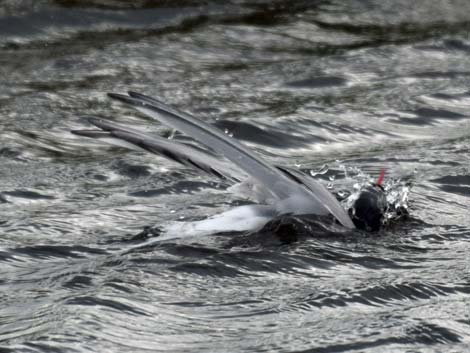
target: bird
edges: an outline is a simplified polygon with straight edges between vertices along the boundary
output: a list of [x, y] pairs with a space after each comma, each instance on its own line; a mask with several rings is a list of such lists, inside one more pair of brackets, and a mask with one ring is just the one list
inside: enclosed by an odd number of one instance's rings
[[[165, 228], [160, 240], [235, 231], [257, 231], [274, 218], [285, 215], [300, 216], [308, 215], [333, 216], [339, 228], [348, 231], [356, 229], [356, 225], [364, 226], [364, 219], [358, 220], [362, 212], [348, 212], [328, 189], [316, 179], [299, 170], [293, 168], [273, 165], [238, 140], [214, 126], [188, 113], [176, 109], [162, 101], [140, 93], [130, 91], [126, 94], [108, 93], [109, 97], [132, 107], [147, 116], [194, 139], [207, 148], [201, 149], [192, 144], [147, 133], [137, 129], [118, 124], [110, 120], [96, 117], [85, 117], [94, 129], [71, 130], [73, 134], [95, 139], [111, 144], [138, 151], [144, 151], [159, 155], [184, 165], [189, 166], [216, 178], [229, 182], [229, 191], [253, 200], [253, 204], [238, 206], [203, 220], [191, 222], [175, 222]], [[363, 204], [364, 198], [359, 198]], [[366, 204], [367, 209], [372, 205]], [[367, 211], [366, 217], [371, 213]]]

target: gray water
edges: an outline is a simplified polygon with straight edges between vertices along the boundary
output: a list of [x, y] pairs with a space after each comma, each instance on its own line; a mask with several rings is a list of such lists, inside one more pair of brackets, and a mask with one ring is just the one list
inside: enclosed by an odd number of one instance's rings
[[[269, 1], [259, 0], [205, 1], [5, 0], [0, 3], [0, 289], [0, 352], [464, 352], [470, 350], [470, 159], [470, 3], [466, 1]], [[282, 244], [271, 234], [229, 234], [170, 241], [122, 253], [139, 241], [131, 239], [145, 228], [179, 220], [203, 219], [244, 201], [223, 191], [225, 186], [204, 175], [155, 156], [106, 146], [68, 132], [85, 126], [82, 115], [96, 115], [165, 135], [173, 132], [106, 98], [106, 92], [124, 92], [130, 89], [149, 94], [196, 115], [235, 136], [272, 163], [314, 171], [329, 170], [317, 176], [336, 191], [345, 186], [344, 170], [358, 170], [374, 179], [384, 167], [387, 181], [400, 179], [413, 184], [409, 197], [410, 218], [375, 234], [352, 233], [348, 236], [326, 237], [314, 233], [291, 244]]]

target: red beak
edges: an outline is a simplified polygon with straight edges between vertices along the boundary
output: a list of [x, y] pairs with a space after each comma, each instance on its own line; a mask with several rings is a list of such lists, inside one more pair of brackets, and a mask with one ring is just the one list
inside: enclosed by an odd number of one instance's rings
[[381, 186], [382, 183], [385, 175], [385, 169], [383, 168], [381, 168], [380, 174], [376, 182], [377, 185]]

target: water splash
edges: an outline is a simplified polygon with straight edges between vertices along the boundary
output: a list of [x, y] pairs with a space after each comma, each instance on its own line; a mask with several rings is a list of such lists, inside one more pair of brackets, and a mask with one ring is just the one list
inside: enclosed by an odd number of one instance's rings
[[395, 219], [399, 218], [408, 214], [408, 208], [409, 194], [411, 190], [412, 185], [412, 181], [407, 181], [399, 179], [392, 179], [387, 181], [384, 187], [387, 199], [388, 208], [385, 217], [386, 221]]
[[[409, 178], [385, 178], [382, 184], [386, 197], [387, 203], [387, 208], [385, 213], [383, 222], [386, 224], [405, 216], [408, 214], [409, 200], [409, 194], [413, 185], [413, 175]], [[344, 208], [348, 210], [352, 208], [355, 202], [364, 188], [376, 182], [376, 178], [363, 171], [359, 167], [353, 166], [348, 166], [338, 162], [338, 168], [343, 172], [344, 176], [336, 192], [337, 195], [341, 201]], [[329, 177], [328, 187], [335, 188], [335, 178]]]
[[319, 170], [315, 171], [314, 170], [310, 170], [310, 174], [313, 178], [314, 177], [318, 175], [323, 175], [327, 173], [329, 169], [329, 168], [328, 164], [324, 164]]

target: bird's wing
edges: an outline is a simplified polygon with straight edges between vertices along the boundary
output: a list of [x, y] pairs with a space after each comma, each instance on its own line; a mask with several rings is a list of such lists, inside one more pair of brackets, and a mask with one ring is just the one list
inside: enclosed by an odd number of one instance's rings
[[298, 170], [290, 168], [278, 167], [278, 168], [291, 177], [307, 187], [311, 192], [315, 194], [320, 201], [326, 205], [328, 205], [328, 209], [338, 220], [342, 224], [352, 229], [355, 227], [351, 219], [344, 209], [334, 196], [325, 188], [325, 186], [315, 179], [309, 176]]
[[216, 156], [190, 145], [156, 136], [152, 136], [139, 130], [126, 127], [107, 120], [97, 118], [89, 117], [88, 122], [102, 130], [75, 130], [71, 133], [100, 140], [107, 143], [134, 150], [142, 151], [141, 150], [160, 155], [184, 165], [196, 168], [216, 177], [234, 182], [239, 182], [247, 177], [230, 163]]
[[109, 93], [110, 97], [131, 105], [142, 113], [182, 132], [192, 137], [199, 142], [220, 153], [246, 173], [266, 189], [270, 191], [275, 199], [281, 200], [294, 200], [298, 198], [307, 201], [316, 207], [312, 208], [318, 210], [322, 213], [331, 212], [345, 227], [353, 229], [354, 225], [345, 211], [334, 197], [325, 197], [324, 192], [309, 188], [304, 183], [300, 183], [289, 175], [264, 161], [239, 142], [218, 129], [186, 113], [180, 112], [160, 101], [135, 92], [129, 92], [129, 95]]

